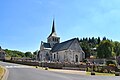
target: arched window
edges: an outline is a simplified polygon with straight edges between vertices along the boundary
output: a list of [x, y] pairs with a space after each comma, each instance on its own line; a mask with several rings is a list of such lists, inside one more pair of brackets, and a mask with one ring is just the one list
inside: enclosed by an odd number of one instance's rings
[[78, 62], [78, 55], [75, 55], [75, 61]]
[[54, 53], [54, 58], [55, 60], [55, 56], [56, 56]]

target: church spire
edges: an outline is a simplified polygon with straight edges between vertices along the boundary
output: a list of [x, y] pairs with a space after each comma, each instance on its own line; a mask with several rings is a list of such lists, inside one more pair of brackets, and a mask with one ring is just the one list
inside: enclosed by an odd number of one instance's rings
[[48, 36], [47, 40], [48, 44], [49, 42], [52, 47], [55, 43], [59, 43], [60, 41], [60, 37], [57, 36], [55, 29], [55, 22], [53, 18], [52, 29], [52, 31], [50, 35]]
[[54, 18], [53, 20], [52, 29], [52, 33], [56, 32], [55, 31], [55, 27]]
[[52, 31], [48, 38], [52, 36], [57, 37], [57, 35], [55, 31], [55, 23], [53, 18], [52, 30]]

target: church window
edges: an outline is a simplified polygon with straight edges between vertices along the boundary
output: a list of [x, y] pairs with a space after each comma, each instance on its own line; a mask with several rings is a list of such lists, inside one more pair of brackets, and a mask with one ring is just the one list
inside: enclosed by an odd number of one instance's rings
[[57, 61], [58, 59], [58, 52], [57, 54]]
[[55, 60], [55, 56], [56, 56], [54, 53], [54, 58]]
[[56, 42], [56, 37], [55, 40]]
[[56, 42], [56, 37], [55, 40]]
[[53, 40], [54, 42], [54, 37]]

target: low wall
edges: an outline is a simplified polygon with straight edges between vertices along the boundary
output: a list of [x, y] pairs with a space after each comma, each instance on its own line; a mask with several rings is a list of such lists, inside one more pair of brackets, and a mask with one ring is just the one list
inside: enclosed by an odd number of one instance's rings
[[8, 60], [3, 60], [6, 62], [14, 63], [27, 65], [32, 66], [37, 66], [46, 67], [58, 69], [63, 69], [61, 68], [66, 67], [79, 68], [86, 68], [86, 65], [75, 64], [65, 63], [58, 63], [50, 62], [52, 63], [43, 62], [39, 62], [41, 63], [37, 62], [26, 61], [22, 61]]
[[6, 62], [14, 63], [27, 65], [32, 66], [38, 66], [40, 64], [38, 62], [34, 62], [24, 61], [19, 61], [7, 60], [3, 60]]
[[[57, 63], [53, 62], [49, 63], [46, 62], [42, 63], [44, 62], [40, 62], [26, 61], [17, 61], [9, 60], [5, 60], [5, 62], [9, 62], [14, 63], [27, 65], [31, 66], [35, 66], [46, 67], [57, 69], [68, 69], [81, 70], [86, 70], [88, 67], [92, 69], [93, 66], [91, 65], [85, 65], [77, 64], [63, 63]], [[116, 69], [115, 67], [105, 66], [103, 66], [102, 69], [106, 69], [116, 71]], [[120, 73], [120, 69], [117, 69], [117, 71], [119, 71]], [[95, 67], [99, 67], [101, 66], [97, 66]]]

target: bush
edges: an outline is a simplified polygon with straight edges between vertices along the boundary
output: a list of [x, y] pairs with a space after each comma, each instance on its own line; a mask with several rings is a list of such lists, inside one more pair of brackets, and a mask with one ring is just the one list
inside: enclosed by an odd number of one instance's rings
[[91, 72], [91, 75], [95, 75], [95, 72]]
[[91, 68], [89, 67], [87, 67], [86, 71], [90, 72], [91, 70]]
[[108, 70], [106, 69], [105, 68], [103, 72], [105, 73], [108, 73]]
[[108, 66], [115, 67], [115, 64], [108, 64], [110, 65]]
[[48, 67], [45, 67], [45, 70], [48, 70]]
[[120, 73], [119, 72], [115, 72], [115, 76], [120, 76]]
[[[109, 66], [110, 65], [115, 66], [116, 66], [116, 63], [114, 61], [110, 60], [108, 61], [106, 61], [106, 65]], [[113, 64], [114, 64], [115, 65], [113, 65]]]

